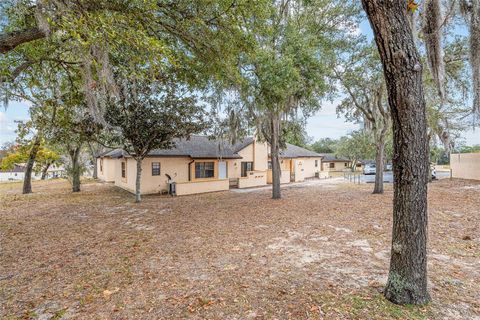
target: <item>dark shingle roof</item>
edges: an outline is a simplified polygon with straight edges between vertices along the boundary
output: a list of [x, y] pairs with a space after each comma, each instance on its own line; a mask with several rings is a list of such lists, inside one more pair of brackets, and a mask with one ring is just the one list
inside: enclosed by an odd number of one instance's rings
[[127, 156], [127, 153], [121, 149], [114, 149], [105, 152], [98, 156], [99, 157], [106, 157], [115, 158], [119, 158], [123, 156]]
[[[174, 148], [168, 149], [154, 149], [147, 155], [152, 156], [175, 157], [208, 158], [241, 159], [241, 156], [237, 153], [255, 141], [252, 137], [246, 137], [238, 141], [233, 145], [225, 141], [216, 139], [210, 139], [206, 136], [200, 136], [196, 135], [186, 139], [174, 139]], [[291, 144], [287, 144], [287, 148], [281, 151], [281, 157], [286, 158], [309, 157], [321, 157], [322, 155], [317, 153]], [[99, 157], [104, 157], [119, 158], [129, 156], [126, 152], [121, 149], [114, 149], [100, 155]]]
[[351, 160], [344, 158], [338, 158], [335, 154], [331, 153], [327, 153], [325, 154], [321, 154], [322, 158], [322, 161], [327, 162], [336, 162], [334, 161], [343, 162], [348, 162]]
[[0, 170], [0, 172], [15, 173], [20, 173], [25, 171], [25, 166], [16, 164], [14, 164], [14, 168], [10, 170]]
[[246, 137], [238, 141], [233, 145], [232, 144], [232, 149], [236, 152], [238, 152], [246, 147], [252, 143], [253, 143], [254, 140], [253, 137]]
[[319, 157], [323, 156], [315, 152], [295, 145], [289, 144], [287, 143], [285, 149], [281, 150], [280, 155], [281, 157], [286, 158], [294, 158], [313, 157]]
[[[174, 146], [170, 149], [153, 149], [147, 156], [179, 157], [206, 158], [240, 159], [242, 157], [236, 153], [253, 142], [253, 138], [245, 138], [233, 145], [225, 141], [221, 140], [210, 139], [206, 136], [192, 136], [188, 139], [174, 139]], [[98, 157], [107, 157], [114, 158], [127, 157], [129, 154], [121, 149], [114, 149], [103, 153]]]
[[190, 139], [178, 139], [174, 140], [175, 147], [168, 149], [155, 149], [150, 152], [148, 156], [187, 156], [193, 158], [223, 158], [236, 159], [241, 158], [236, 152], [234, 146], [222, 140], [218, 140], [210, 139], [206, 136], [191, 136]]

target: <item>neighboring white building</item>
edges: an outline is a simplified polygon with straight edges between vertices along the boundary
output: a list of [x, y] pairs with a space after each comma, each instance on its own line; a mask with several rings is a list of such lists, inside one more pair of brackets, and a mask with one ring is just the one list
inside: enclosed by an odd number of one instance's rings
[[20, 165], [15, 165], [13, 169], [8, 171], [0, 170], [0, 182], [7, 181], [14, 181], [23, 180], [24, 178], [24, 167]]
[[[25, 174], [25, 164], [15, 164], [14, 169], [6, 171], [0, 170], [0, 182], [13, 181], [19, 181], [24, 180]], [[65, 173], [65, 169], [63, 165], [51, 165], [47, 171], [46, 179], [59, 178], [64, 177]], [[37, 173], [33, 172], [32, 175], [32, 179], [37, 180], [41, 180], [41, 172]]]

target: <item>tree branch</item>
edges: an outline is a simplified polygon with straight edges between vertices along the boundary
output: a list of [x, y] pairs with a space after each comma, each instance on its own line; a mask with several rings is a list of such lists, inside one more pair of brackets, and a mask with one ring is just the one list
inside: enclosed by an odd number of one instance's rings
[[21, 44], [46, 37], [46, 34], [37, 27], [24, 30], [0, 34], [0, 53], [4, 54], [14, 49]]

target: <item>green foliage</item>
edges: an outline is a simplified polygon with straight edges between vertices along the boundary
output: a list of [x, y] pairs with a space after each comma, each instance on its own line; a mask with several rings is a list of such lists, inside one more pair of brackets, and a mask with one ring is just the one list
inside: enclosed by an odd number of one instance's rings
[[[216, 1], [204, 0], [181, 0], [177, 1], [163, 0], [89, 0], [69, 1], [45, 0], [34, 5], [28, 0], [6, 2], [0, 9], [6, 21], [0, 28], [3, 33], [26, 30], [38, 27], [45, 31], [45, 39], [25, 43], [4, 55], [0, 56], [0, 64], [3, 75], [9, 77], [25, 62], [37, 63], [54, 60], [64, 68], [80, 66], [84, 72], [85, 84], [93, 86], [88, 90], [96, 90], [111, 80], [108, 75], [111, 61], [117, 59], [126, 62], [116, 64], [116, 73], [121, 72], [123, 77], [130, 76], [134, 77], [145, 76], [155, 78], [162, 75], [165, 68], [175, 68], [177, 74], [183, 81], [206, 85], [209, 80], [223, 78], [234, 79], [238, 73], [237, 62], [240, 52], [248, 52], [253, 42], [253, 36], [247, 32], [247, 26], [254, 19], [258, 19], [267, 13], [269, 1], [265, 0]], [[138, 68], [139, 64], [149, 68]]]
[[289, 121], [284, 124], [282, 136], [284, 137], [286, 143], [289, 143], [298, 146], [302, 147], [307, 148], [311, 139], [306, 132], [304, 124], [300, 122]]
[[249, 27], [248, 32], [255, 41], [252, 50], [240, 56], [240, 70], [241, 78], [239, 88], [241, 104], [229, 104], [226, 109], [228, 113], [238, 107], [237, 114], [249, 117], [249, 124], [255, 126], [260, 137], [268, 141], [272, 139], [271, 125], [271, 118], [280, 118], [281, 123], [279, 137], [281, 145], [287, 140], [305, 145], [304, 139], [300, 139], [299, 130], [292, 128], [305, 123], [305, 119], [320, 109], [322, 99], [330, 98], [334, 87], [331, 82], [333, 69], [337, 59], [349, 41], [355, 37], [349, 31], [353, 29], [359, 9], [358, 5], [345, 1], [332, 2], [324, 0], [314, 1], [283, 1], [273, 2], [267, 16], [255, 19]]
[[375, 149], [374, 145], [371, 141], [369, 134], [361, 130], [352, 132], [349, 136], [342, 137], [338, 142], [335, 154], [340, 157], [344, 157], [349, 159], [353, 162], [363, 159], [373, 159], [375, 156]]
[[437, 87], [431, 74], [430, 69], [426, 68], [423, 77], [426, 105], [429, 138], [432, 145], [441, 144], [448, 154], [455, 146], [455, 145], [469, 125], [469, 115], [472, 109], [468, 107], [470, 96], [470, 78], [468, 70], [468, 64], [462, 57], [467, 55], [466, 40], [455, 36], [452, 40], [445, 44], [444, 51], [445, 49], [445, 99], [439, 98]]
[[443, 165], [449, 164], [449, 157], [450, 155], [444, 150], [446, 149], [433, 145], [435, 146], [430, 146], [430, 162], [432, 162], [436, 164]]
[[192, 95], [188, 96], [181, 92], [180, 84], [168, 83], [134, 81], [125, 81], [123, 89], [118, 100], [111, 100], [107, 108], [105, 116], [109, 133], [105, 138], [112, 144], [122, 145], [125, 151], [137, 159], [143, 159], [153, 148], [170, 148], [174, 138], [188, 138], [191, 134], [200, 132], [206, 128], [206, 115], [201, 106], [197, 105], [196, 100]]
[[458, 152], [461, 153], [476, 153], [480, 152], [480, 145], [475, 145], [471, 146], [461, 146], [458, 148]]
[[[16, 164], [21, 164], [26, 163], [29, 157], [30, 150], [32, 146], [33, 141], [29, 141], [25, 144], [21, 145], [17, 145], [9, 151], [5, 157], [1, 160], [0, 165], [1, 170], [12, 170]], [[57, 152], [45, 145], [45, 142], [42, 142], [38, 151], [35, 161], [34, 171], [38, 173], [44, 168], [55, 163], [59, 162], [60, 156]]]
[[328, 138], [322, 138], [310, 145], [310, 149], [318, 153], [335, 153], [337, 148], [337, 146], [339, 141], [334, 139]]

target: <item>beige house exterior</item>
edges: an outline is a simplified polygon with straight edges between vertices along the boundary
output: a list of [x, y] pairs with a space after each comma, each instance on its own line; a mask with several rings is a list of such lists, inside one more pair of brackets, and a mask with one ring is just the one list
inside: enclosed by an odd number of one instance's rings
[[450, 164], [452, 176], [454, 178], [469, 179], [480, 180], [480, 153], [462, 153], [458, 154], [450, 154]]
[[115, 180], [115, 170], [116, 159], [111, 157], [112, 156], [103, 156], [97, 159], [97, 175], [99, 179], [108, 182], [114, 182]]
[[[252, 138], [246, 138], [234, 145], [209, 139], [203, 136], [192, 136], [189, 140], [176, 140], [174, 148], [153, 150], [142, 162], [141, 193], [146, 194], [166, 193], [169, 188], [169, 181], [175, 182], [175, 195], [183, 195], [228, 190], [232, 188], [248, 188], [268, 185], [272, 178], [270, 167], [269, 146]], [[281, 152], [281, 164], [282, 168], [281, 183], [299, 182], [309, 178], [321, 177], [322, 155], [313, 152], [287, 143], [287, 148]], [[112, 182], [119, 187], [133, 193], [135, 189], [136, 171], [136, 161], [122, 150], [116, 149], [97, 157], [98, 178], [107, 182]]]
[[349, 159], [337, 158], [335, 155], [331, 154], [323, 154], [322, 165], [322, 171], [327, 172], [340, 172], [348, 170], [350, 170], [351, 166], [351, 162]]

